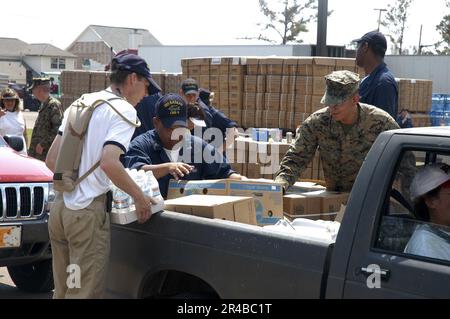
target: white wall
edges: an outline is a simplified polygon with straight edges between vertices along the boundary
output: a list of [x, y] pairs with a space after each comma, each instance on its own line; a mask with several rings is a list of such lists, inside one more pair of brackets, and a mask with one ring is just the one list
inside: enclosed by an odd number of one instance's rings
[[272, 55], [283, 56], [293, 56], [293, 46], [248, 45], [249, 46], [140, 46], [138, 51], [139, 55], [145, 59], [149, 65], [152, 72], [156, 72], [165, 71], [171, 73], [173, 72], [178, 73], [182, 71], [181, 66], [181, 59], [186, 58], [224, 56], [268, 56]]
[[[27, 56], [23, 58], [25, 62], [38, 73], [45, 72], [51, 72], [58, 71], [58, 69], [52, 69], [51, 66], [51, 57], [31, 56]], [[75, 68], [75, 58], [67, 58], [66, 56], [65, 61], [66, 66], [65, 70], [74, 70]]]
[[425, 79], [433, 81], [433, 93], [439, 93], [450, 94], [450, 56], [386, 56], [385, 61], [396, 78], [406, 78]]

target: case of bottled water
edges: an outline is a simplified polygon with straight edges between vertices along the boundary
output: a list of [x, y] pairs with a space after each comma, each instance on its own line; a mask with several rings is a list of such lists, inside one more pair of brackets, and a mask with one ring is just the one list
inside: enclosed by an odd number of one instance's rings
[[[111, 222], [117, 224], [129, 224], [137, 220], [135, 205], [133, 198], [125, 192], [111, 183], [111, 190], [113, 194], [113, 199], [111, 215]], [[161, 195], [158, 182], [151, 171], [147, 172], [140, 170], [141, 171], [125, 169], [130, 176], [143, 191], [148, 196], [154, 199], [158, 204], [150, 206], [152, 214], [158, 213], [164, 210], [164, 200]]]

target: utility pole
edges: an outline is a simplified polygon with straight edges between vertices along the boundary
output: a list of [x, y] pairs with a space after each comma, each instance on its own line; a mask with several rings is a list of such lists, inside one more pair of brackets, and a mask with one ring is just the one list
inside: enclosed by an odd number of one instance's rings
[[328, 56], [327, 43], [327, 30], [328, 8], [328, 0], [318, 0], [318, 20], [317, 33], [317, 37], [316, 56]]
[[375, 11], [379, 11], [378, 26], [378, 27], [377, 31], [379, 32], [380, 31], [381, 19], [382, 12], [386, 12], [388, 10], [386, 9], [374, 9]]
[[419, 42], [418, 51], [418, 55], [421, 55], [422, 47], [421, 43], [422, 39], [422, 37], [423, 25], [421, 25], [420, 29]]

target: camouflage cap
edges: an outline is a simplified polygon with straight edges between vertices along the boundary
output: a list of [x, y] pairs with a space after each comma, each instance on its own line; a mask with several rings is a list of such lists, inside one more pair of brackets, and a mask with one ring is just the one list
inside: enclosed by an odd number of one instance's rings
[[39, 78], [34, 78], [32, 79], [32, 83], [30, 87], [27, 89], [31, 89], [30, 90], [38, 86], [43, 85], [49, 85], [50, 83], [50, 78], [46, 77], [37, 77]]
[[359, 83], [360, 79], [358, 74], [352, 72], [350, 71], [345, 70], [341, 71], [336, 71], [326, 76], [325, 77], [327, 89], [325, 94], [321, 101], [322, 104], [329, 106], [337, 105], [343, 102], [354, 95], [359, 89]]

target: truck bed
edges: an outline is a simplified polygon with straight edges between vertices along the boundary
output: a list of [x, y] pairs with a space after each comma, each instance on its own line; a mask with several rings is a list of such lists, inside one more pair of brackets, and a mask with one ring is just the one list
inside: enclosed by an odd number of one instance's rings
[[110, 264], [110, 273], [123, 274], [120, 278], [109, 278], [107, 291], [110, 297], [138, 298], [145, 294], [144, 290], [148, 289], [149, 282], [165, 270], [174, 271], [197, 277], [210, 286], [220, 298], [323, 298], [323, 291], [326, 284], [328, 262], [334, 242], [304, 239], [301, 234], [287, 234], [266, 230], [260, 227], [219, 220], [208, 219], [171, 212], [164, 212], [153, 216], [151, 222], [143, 225], [134, 224], [125, 226], [113, 225]]

